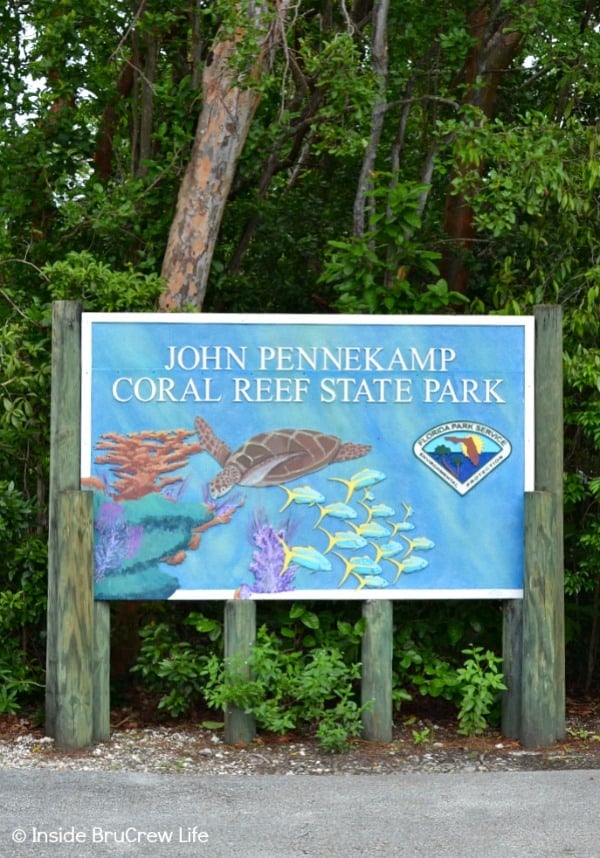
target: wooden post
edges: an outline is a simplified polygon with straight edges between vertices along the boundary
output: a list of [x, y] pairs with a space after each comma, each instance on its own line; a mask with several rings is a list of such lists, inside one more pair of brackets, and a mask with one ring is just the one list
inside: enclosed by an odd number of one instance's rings
[[505, 679], [509, 689], [503, 697], [502, 728], [505, 735], [518, 738], [527, 746], [551, 744], [565, 736], [565, 655], [564, 600], [563, 499], [563, 431], [562, 308], [558, 306], [539, 306], [534, 308], [535, 332], [535, 492], [527, 494], [525, 500], [525, 577], [522, 609], [512, 602], [504, 602], [503, 646]]
[[[256, 639], [256, 603], [250, 600], [230, 600], [225, 603], [224, 618], [224, 653], [226, 664], [230, 662], [234, 670], [246, 678], [251, 676], [248, 658]], [[256, 735], [256, 726], [254, 716], [245, 712], [240, 707], [230, 706], [225, 713], [225, 723], [224, 736], [225, 742], [229, 744], [246, 743], [253, 741]]]
[[78, 490], [80, 486], [80, 423], [81, 409], [80, 390], [81, 368], [81, 303], [60, 301], [53, 304], [51, 365], [52, 375], [50, 433], [49, 533], [48, 540], [48, 583], [45, 717], [47, 735], [55, 736], [57, 701], [57, 638], [59, 622], [57, 581], [59, 573], [59, 541], [57, 517], [58, 499], [62, 490]]
[[95, 601], [93, 607], [93, 641], [92, 664], [93, 696], [92, 702], [93, 708], [92, 718], [93, 722], [92, 732], [94, 741], [107, 741], [110, 737], [110, 603], [105, 601]]
[[564, 651], [564, 642], [556, 638], [554, 616], [555, 606], [560, 599], [558, 589], [562, 583], [557, 575], [553, 574], [557, 564], [555, 531], [557, 510], [554, 496], [549, 492], [533, 492], [526, 495], [526, 533], [525, 594], [523, 608], [523, 650], [521, 743], [525, 746], [534, 747], [552, 745], [561, 737], [557, 708], [558, 702], [563, 699], [555, 685], [556, 679], [556, 665]]
[[502, 646], [503, 660], [502, 670], [507, 691], [502, 694], [502, 732], [504, 736], [519, 740], [521, 733], [521, 713], [522, 703], [521, 698], [522, 676], [523, 640], [522, 620], [523, 616], [523, 601], [520, 599], [504, 600], [503, 607], [503, 642]]
[[391, 600], [369, 600], [363, 603], [363, 616], [367, 622], [362, 642], [362, 660], [361, 701], [363, 705], [369, 703], [369, 708], [362, 713], [363, 735], [366, 740], [378, 742], [390, 742], [392, 738], [392, 683], [393, 639], [393, 608]]
[[56, 610], [58, 620], [56, 628], [56, 700], [55, 737], [57, 747], [70, 749], [86, 747], [92, 740], [92, 668], [93, 612], [92, 572], [93, 568], [92, 497], [90, 493], [78, 491], [64, 491], [58, 495], [56, 513], [58, 532], [57, 585]]
[[[563, 528], [563, 482], [564, 460], [562, 308], [558, 306], [539, 306], [534, 309], [536, 339], [535, 354], [535, 492], [550, 492], [553, 509], [547, 513], [552, 519], [552, 550], [549, 554], [550, 565], [545, 569], [545, 586], [550, 588], [553, 594], [552, 601], [545, 603], [549, 614], [547, 634], [552, 636], [552, 692], [555, 739], [562, 739], [565, 735], [565, 709], [566, 705], [565, 676], [564, 567]], [[529, 653], [524, 649], [524, 658], [529, 659]]]

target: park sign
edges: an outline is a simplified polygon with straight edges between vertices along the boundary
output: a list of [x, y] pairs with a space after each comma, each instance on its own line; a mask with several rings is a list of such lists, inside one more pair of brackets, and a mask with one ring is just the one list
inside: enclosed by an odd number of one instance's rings
[[93, 491], [95, 599], [102, 600], [139, 599], [340, 599], [521, 598], [523, 591], [525, 493], [533, 490], [534, 317], [212, 315], [208, 314], [82, 314], [82, 486]]

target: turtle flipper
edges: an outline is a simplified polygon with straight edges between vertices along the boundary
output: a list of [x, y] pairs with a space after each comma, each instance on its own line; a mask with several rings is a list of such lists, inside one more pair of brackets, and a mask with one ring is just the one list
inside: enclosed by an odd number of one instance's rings
[[345, 461], [359, 458], [369, 453], [371, 449], [371, 445], [360, 444], [351, 442], [341, 444], [333, 461]]
[[229, 446], [219, 439], [214, 433], [212, 429], [209, 425], [202, 417], [198, 416], [195, 420], [195, 426], [200, 442], [206, 451], [223, 467], [232, 453]]
[[239, 468], [233, 464], [229, 464], [212, 479], [209, 485], [209, 491], [212, 498], [215, 499], [223, 496], [235, 485], [239, 483], [241, 475]]

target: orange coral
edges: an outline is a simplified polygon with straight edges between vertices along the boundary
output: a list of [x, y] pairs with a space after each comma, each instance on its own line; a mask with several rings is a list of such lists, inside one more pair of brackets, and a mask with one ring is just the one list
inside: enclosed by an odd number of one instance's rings
[[102, 455], [98, 455], [95, 460], [97, 464], [108, 464], [115, 477], [113, 487], [115, 500], [135, 500], [151, 493], [157, 493], [166, 487], [180, 482], [180, 477], [167, 475], [186, 466], [190, 456], [203, 451], [202, 445], [198, 441], [187, 444], [187, 439], [196, 435], [193, 431], [179, 429], [159, 431], [146, 431], [124, 435], [112, 432], [104, 434], [96, 446], [98, 450], [107, 451]]

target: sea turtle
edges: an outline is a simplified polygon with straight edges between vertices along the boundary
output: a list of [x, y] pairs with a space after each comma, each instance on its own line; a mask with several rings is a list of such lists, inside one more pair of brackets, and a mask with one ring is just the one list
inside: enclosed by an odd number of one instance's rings
[[195, 419], [195, 427], [203, 447], [223, 468], [209, 484], [210, 497], [217, 498], [225, 494], [236, 484], [255, 487], [273, 486], [288, 482], [318, 470], [333, 462], [355, 459], [366, 455], [371, 449], [370, 445], [342, 442], [338, 437], [314, 430], [304, 429], [280, 429], [261, 433], [250, 438], [236, 450], [232, 452], [229, 446], [219, 439], [202, 416]]

